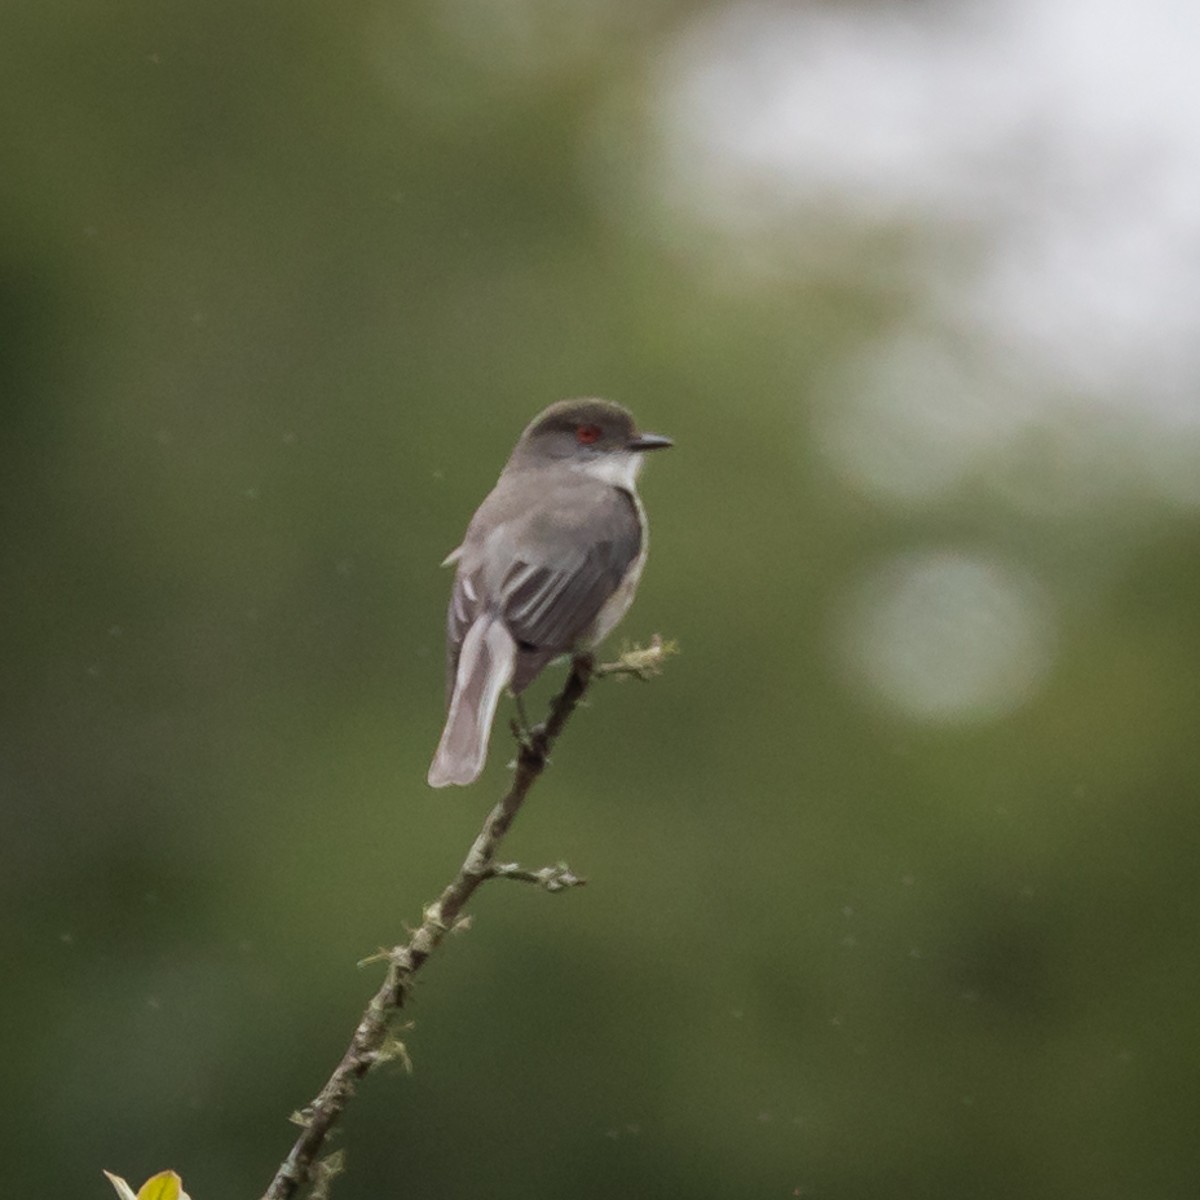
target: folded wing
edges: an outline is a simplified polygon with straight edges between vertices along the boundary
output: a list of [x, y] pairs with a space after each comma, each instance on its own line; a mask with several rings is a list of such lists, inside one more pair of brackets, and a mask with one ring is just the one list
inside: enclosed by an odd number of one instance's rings
[[537, 512], [505, 512], [503, 503], [496, 503], [496, 516], [509, 518], [489, 521], [486, 541], [473, 541], [470, 530], [462, 551], [448, 613], [448, 686], [451, 694], [462, 644], [472, 624], [487, 611], [499, 616], [518, 645], [518, 658], [511, 686], [519, 692], [551, 658], [574, 649], [586, 635], [640, 553], [643, 534], [633, 498], [618, 487], [577, 487], [557, 506], [540, 503]]

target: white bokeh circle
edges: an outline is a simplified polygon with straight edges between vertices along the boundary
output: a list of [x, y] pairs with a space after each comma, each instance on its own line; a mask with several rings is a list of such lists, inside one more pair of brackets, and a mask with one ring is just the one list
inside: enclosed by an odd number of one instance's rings
[[1012, 712], [1033, 696], [1050, 671], [1055, 652], [1054, 615], [1048, 595], [1027, 572], [984, 554], [941, 549], [917, 552], [891, 558], [869, 574], [843, 612], [839, 647], [850, 676], [888, 708], [908, 718], [936, 724], [961, 724], [992, 720]]

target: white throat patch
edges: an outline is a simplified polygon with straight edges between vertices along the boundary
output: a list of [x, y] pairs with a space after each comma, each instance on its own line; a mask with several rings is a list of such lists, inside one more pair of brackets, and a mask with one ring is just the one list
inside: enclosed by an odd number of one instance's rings
[[635, 492], [637, 477], [643, 464], [643, 454], [634, 451], [618, 450], [602, 454], [594, 458], [583, 461], [576, 461], [575, 465], [577, 469], [600, 481], [630, 492]]

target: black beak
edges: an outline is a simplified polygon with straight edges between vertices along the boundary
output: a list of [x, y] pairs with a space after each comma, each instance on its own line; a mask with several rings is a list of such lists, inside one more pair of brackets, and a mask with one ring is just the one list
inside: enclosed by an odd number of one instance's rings
[[652, 433], [637, 433], [627, 443], [627, 449], [639, 452], [667, 448], [673, 446], [673, 440], [669, 437]]

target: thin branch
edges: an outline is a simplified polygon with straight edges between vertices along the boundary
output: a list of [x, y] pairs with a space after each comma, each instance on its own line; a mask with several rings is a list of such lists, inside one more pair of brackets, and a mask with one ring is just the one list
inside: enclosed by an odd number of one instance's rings
[[550, 892], [556, 892], [586, 884], [587, 880], [578, 876], [564, 863], [548, 866], [535, 871], [523, 868], [517, 863], [493, 864], [489, 871], [489, 878], [511, 879], [536, 884]]
[[[466, 922], [462, 910], [479, 886], [490, 878], [510, 878], [536, 883], [552, 892], [585, 883], [563, 864], [534, 871], [496, 861], [498, 849], [530, 790], [547, 765], [550, 750], [597, 674], [646, 674], [646, 664], [596, 666], [589, 654], [575, 656], [562, 691], [552, 700], [546, 720], [520, 737], [514, 778], [507, 793], [490, 812], [455, 878], [424, 912], [422, 922], [406, 942], [382, 954], [388, 965], [386, 978], [364, 1012], [343, 1057], [316, 1098], [293, 1119], [303, 1128], [265, 1193], [262, 1200], [288, 1200], [310, 1182], [327, 1188], [330, 1177], [341, 1165], [339, 1160], [324, 1172], [318, 1158], [360, 1080], [374, 1065], [406, 1056], [403, 1046], [388, 1030], [412, 992], [415, 976], [450, 931]], [[657, 650], [632, 652], [658, 660], [665, 654], [661, 639], [656, 639]]]

